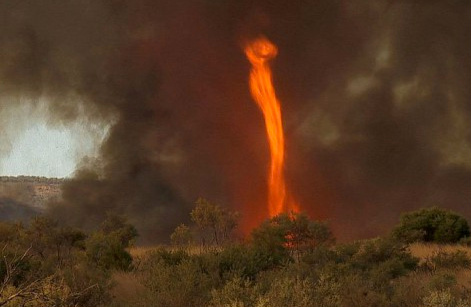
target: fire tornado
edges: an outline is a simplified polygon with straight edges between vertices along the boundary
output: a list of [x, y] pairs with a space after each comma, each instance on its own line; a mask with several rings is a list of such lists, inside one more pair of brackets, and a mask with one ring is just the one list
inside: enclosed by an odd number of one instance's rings
[[276, 96], [272, 80], [272, 74], [269, 61], [275, 57], [278, 51], [276, 46], [267, 39], [262, 37], [255, 40], [246, 45], [245, 50], [246, 55], [252, 66], [250, 74], [250, 90], [253, 98], [263, 113], [270, 150], [271, 159], [270, 168], [268, 176], [268, 212], [271, 217], [283, 212], [290, 211], [299, 211], [295, 203], [287, 201], [287, 190], [284, 175], [284, 137], [281, 113], [280, 103]]

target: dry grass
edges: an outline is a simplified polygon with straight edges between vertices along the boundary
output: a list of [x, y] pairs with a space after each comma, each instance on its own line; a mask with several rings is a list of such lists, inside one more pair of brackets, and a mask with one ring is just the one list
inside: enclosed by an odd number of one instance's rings
[[471, 270], [467, 269], [457, 272], [456, 276], [458, 285], [465, 287], [471, 287]]
[[461, 250], [466, 252], [471, 259], [471, 247], [469, 247], [458, 245], [448, 245], [434, 244], [416, 243], [411, 245], [410, 250], [413, 256], [417, 257], [421, 259], [424, 259], [433, 255], [440, 252], [452, 253]]
[[129, 251], [133, 258], [139, 257], [143, 257], [144, 256], [151, 251], [161, 248], [161, 246], [152, 246], [148, 247], [131, 247]]
[[[112, 294], [116, 301], [116, 302], [125, 304], [130, 306], [134, 305], [136, 298], [144, 296], [147, 290], [139, 280], [139, 275], [132, 271], [130, 272], [114, 272], [112, 278], [115, 285], [112, 290]], [[138, 267], [140, 263], [145, 260], [148, 255], [153, 251], [164, 248], [169, 251], [174, 251], [178, 249], [176, 247], [165, 245], [158, 245], [154, 246], [138, 247], [133, 247], [128, 250], [134, 259], [134, 265]], [[195, 246], [190, 246], [184, 250], [191, 254], [201, 254], [203, 251], [201, 247], [194, 245]]]
[[[133, 247], [129, 249], [130, 254], [135, 258], [140, 258], [144, 257], [151, 252], [162, 248], [168, 251], [174, 251], [181, 250], [181, 248], [173, 246], [167, 245], [155, 245], [157, 246], [137, 247]], [[196, 255], [201, 254], [208, 251], [220, 251], [224, 250], [222, 246], [215, 246], [207, 248], [203, 248], [199, 245], [192, 245], [182, 249], [191, 255]]]
[[114, 272], [112, 278], [115, 285], [112, 290], [112, 294], [118, 302], [131, 302], [142, 295], [146, 290], [144, 286], [138, 281], [137, 275], [131, 272]]
[[[416, 243], [410, 246], [411, 254], [419, 258], [422, 263], [428, 258], [440, 252], [453, 253], [459, 251], [465, 251], [471, 259], [471, 247], [464, 246], [460, 245], [442, 244], [434, 244]], [[453, 273], [456, 275], [457, 284], [462, 287], [471, 287], [471, 269], [459, 269], [459, 271]]]

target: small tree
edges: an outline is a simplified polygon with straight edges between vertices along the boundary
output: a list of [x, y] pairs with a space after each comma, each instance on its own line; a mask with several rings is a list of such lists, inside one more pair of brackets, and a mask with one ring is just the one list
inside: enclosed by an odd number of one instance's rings
[[71, 256], [71, 252], [73, 248], [84, 249], [84, 241], [86, 238], [86, 234], [81, 230], [70, 227], [59, 226], [57, 222], [51, 218], [46, 216], [37, 216], [32, 219], [28, 229], [24, 230], [25, 234], [23, 240], [30, 243], [32, 247], [31, 253], [38, 255], [42, 259], [44, 260], [54, 255], [60, 267], [63, 265], [65, 260]]
[[120, 270], [125, 271], [131, 268], [132, 261], [132, 257], [123, 245], [120, 237], [116, 233], [106, 234], [102, 232], [95, 232], [86, 240], [86, 255], [89, 262], [106, 271], [109, 270]]
[[[192, 219], [200, 233], [203, 245], [206, 245], [206, 243], [218, 245], [227, 240], [232, 232], [237, 226], [238, 217], [239, 217], [238, 213], [229, 211], [228, 210], [210, 202], [200, 197], [196, 202], [196, 206], [190, 213]], [[210, 243], [205, 241], [210, 238]]]
[[468, 223], [465, 218], [458, 214], [453, 212], [435, 207], [410, 212], [402, 215], [399, 224], [394, 229], [392, 233], [395, 238], [408, 243], [418, 241], [423, 242], [456, 243], [461, 239], [470, 235], [470, 231]]
[[265, 222], [259, 227], [252, 232], [252, 242], [255, 246], [269, 251], [274, 255], [281, 257], [287, 253], [297, 256], [298, 260], [301, 254], [320, 245], [331, 245], [334, 241], [333, 236], [328, 226], [325, 222], [310, 220], [306, 214], [302, 213], [282, 213]]
[[130, 247], [138, 236], [138, 232], [134, 225], [129, 223], [125, 216], [119, 215], [108, 211], [106, 218], [101, 225], [100, 229], [105, 235], [113, 234], [118, 237], [124, 247]]
[[55, 221], [45, 217], [36, 217], [24, 227], [18, 224], [2, 223], [2, 231], [1, 242], [3, 247], [0, 252], [0, 306], [97, 306], [109, 301], [109, 296], [105, 293], [109, 288], [109, 275], [101, 270], [95, 270], [96, 267], [89, 267], [85, 261], [84, 241], [85, 235], [82, 231], [68, 227], [59, 226]]
[[138, 235], [137, 231], [134, 225], [130, 224], [125, 217], [114, 213], [108, 213], [106, 219], [101, 225], [100, 230], [92, 234], [87, 240], [85, 245], [87, 258], [89, 262], [105, 270], [111, 270], [115, 269], [124, 271], [130, 269], [132, 262], [132, 257], [126, 249], [132, 245], [133, 241]]
[[184, 224], [180, 224], [171, 235], [171, 240], [172, 244], [181, 248], [186, 247], [187, 247], [192, 243], [193, 239], [193, 237], [190, 228]]

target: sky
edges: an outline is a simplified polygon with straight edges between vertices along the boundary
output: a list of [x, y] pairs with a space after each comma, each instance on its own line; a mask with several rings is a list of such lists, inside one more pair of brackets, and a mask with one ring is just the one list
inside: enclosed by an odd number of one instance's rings
[[65, 128], [60, 130], [48, 128], [43, 122], [30, 127], [25, 131], [14, 141], [10, 154], [1, 161], [1, 174], [9, 176], [27, 175], [63, 178], [73, 175], [78, 161], [82, 158], [93, 153], [89, 143], [86, 150], [82, 150], [79, 143], [73, 136], [74, 130]]
[[22, 175], [52, 177], [59, 178], [72, 177], [82, 161], [97, 157], [100, 145], [104, 139], [108, 130], [107, 126], [90, 122], [82, 116], [78, 116], [75, 121], [64, 123], [58, 123], [51, 119], [48, 109], [50, 102], [46, 99], [42, 99], [37, 106], [31, 106], [30, 101], [22, 99], [18, 106], [1, 109], [0, 116], [4, 125], [0, 139], [2, 146], [0, 153], [0, 176], [18, 176]]

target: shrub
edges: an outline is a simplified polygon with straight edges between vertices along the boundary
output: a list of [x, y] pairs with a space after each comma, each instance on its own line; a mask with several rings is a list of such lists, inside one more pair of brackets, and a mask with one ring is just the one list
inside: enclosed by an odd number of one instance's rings
[[58, 274], [62, 282], [67, 285], [73, 295], [71, 297], [72, 302], [69, 306], [87, 306], [91, 307], [100, 306], [107, 306], [111, 300], [111, 295], [110, 290], [112, 287], [112, 283], [109, 274], [100, 270], [96, 270], [94, 266], [90, 266], [86, 261], [80, 261], [75, 264], [73, 268], [69, 267], [66, 268]]
[[288, 249], [286, 248], [287, 242], [287, 237], [286, 239], [287, 231], [285, 225], [279, 224], [272, 220], [268, 220], [263, 223], [257, 228], [252, 231], [252, 246], [257, 250], [259, 254], [267, 256], [266, 258], [266, 262], [270, 262], [274, 267], [289, 260], [290, 256]]
[[305, 254], [301, 259], [301, 263], [309, 265], [309, 270], [319, 270], [323, 268], [328, 265], [335, 264], [341, 262], [343, 257], [342, 252], [337, 249], [333, 249], [326, 247], [322, 246], [311, 251]]
[[[60, 226], [53, 220], [46, 217], [37, 217], [24, 227], [20, 225], [3, 223], [1, 227], [3, 246], [0, 255], [2, 259], [0, 266], [0, 286], [4, 291], [0, 295], [0, 306], [105, 306], [110, 300], [109, 290], [111, 286], [109, 273], [102, 270], [96, 270], [96, 266], [87, 261], [85, 249], [83, 244], [86, 236], [81, 230]], [[97, 241], [108, 243], [106, 239]], [[102, 251], [98, 247], [98, 254]]]
[[434, 208], [423, 209], [407, 213], [401, 216], [400, 223], [393, 231], [393, 236], [398, 239], [407, 242], [415, 242], [419, 241], [424, 242], [451, 243], [456, 243], [461, 239], [470, 235], [470, 231], [469, 226], [465, 218], [453, 212], [434, 207]]
[[140, 278], [142, 283], [147, 290], [146, 294], [143, 299], [142, 306], [191, 307], [201, 307], [206, 306], [210, 298], [210, 291], [215, 285], [214, 281], [201, 265], [197, 257], [192, 257], [184, 260], [174, 265], [168, 265], [163, 260], [153, 259], [151, 263], [144, 264], [140, 273]]
[[[318, 271], [309, 274], [320, 281], [322, 278], [337, 290], [330, 291], [331, 305], [341, 299], [343, 306], [386, 306], [389, 301], [394, 290], [395, 280], [407, 275], [415, 270], [419, 259], [412, 256], [404, 244], [390, 239], [379, 238], [342, 245], [320, 253], [321, 249], [308, 258], [311, 268]], [[322, 307], [325, 302], [317, 304]]]
[[209, 246], [222, 244], [227, 242], [231, 235], [238, 225], [239, 213], [230, 211], [225, 208], [210, 202], [203, 198], [199, 198], [196, 202], [196, 206], [190, 213], [192, 221], [194, 222], [201, 238], [201, 242], [203, 246], [209, 245]]
[[170, 251], [164, 248], [160, 248], [150, 252], [148, 255], [147, 264], [157, 263], [161, 263], [161, 262], [168, 266], [181, 264], [180, 263], [184, 260], [186, 260], [190, 259], [190, 255], [184, 251], [180, 250], [176, 251]]
[[174, 231], [171, 235], [170, 239], [171, 239], [172, 244], [180, 248], [187, 248], [193, 241], [193, 236], [189, 227], [184, 224], [180, 224]]
[[468, 307], [471, 302], [467, 300], [459, 299], [453, 296], [449, 289], [444, 289], [446, 290], [441, 290], [433, 291], [427, 296], [423, 297], [423, 307]]
[[245, 279], [254, 280], [260, 272], [269, 270], [284, 264], [281, 258], [274, 257], [269, 251], [249, 245], [240, 244], [227, 247], [219, 253], [214, 255], [212, 262], [217, 262], [219, 274], [220, 277], [225, 278], [233, 276], [239, 276]]
[[274, 263], [281, 263], [288, 260], [294, 255], [298, 261], [303, 255], [321, 246], [330, 246], [334, 241], [333, 235], [328, 226], [325, 222], [310, 220], [307, 215], [300, 213], [295, 213], [289, 214], [283, 213], [264, 222], [257, 228], [252, 231], [252, 243], [254, 247], [267, 252], [273, 256]]
[[122, 245], [126, 248], [132, 246], [133, 242], [138, 236], [137, 230], [134, 225], [130, 224], [125, 216], [119, 215], [108, 211], [106, 218], [101, 225], [100, 229], [103, 234], [108, 235], [112, 235], [118, 238]]
[[258, 295], [257, 290], [251, 281], [239, 277], [235, 277], [235, 278], [227, 282], [222, 288], [217, 290], [215, 288], [211, 293], [211, 300], [209, 304], [210, 307], [245, 307], [254, 306], [256, 302]]
[[471, 237], [468, 236], [468, 237], [461, 238], [458, 243], [461, 245], [466, 246], [471, 246]]
[[128, 270], [132, 263], [132, 257], [126, 250], [120, 237], [114, 233], [109, 234], [107, 235], [101, 232], [96, 232], [86, 242], [86, 254], [89, 261], [98, 267], [105, 270]]
[[439, 273], [434, 275], [430, 281], [428, 286], [432, 291], [448, 289], [457, 284], [457, 281], [456, 276], [447, 272], [441, 272]]
[[355, 268], [365, 272], [373, 272], [386, 278], [390, 279], [405, 275], [408, 272], [415, 269], [418, 263], [418, 259], [414, 257], [409, 253], [404, 244], [394, 240], [389, 239], [379, 238], [380, 239], [375, 239], [364, 241], [357, 253], [352, 256], [351, 260], [347, 262]]
[[431, 256], [426, 258], [426, 260], [422, 266], [430, 270], [443, 269], [459, 270], [460, 269], [467, 269], [471, 267], [471, 260], [468, 255], [466, 251], [460, 250], [452, 252], [448, 253], [448, 252], [439, 251], [435, 253]]
[[315, 285], [310, 279], [302, 279], [294, 277], [285, 277], [281, 276], [273, 281], [271, 287], [265, 294], [260, 296], [257, 301], [256, 307], [283, 307], [287, 306], [298, 307], [316, 307], [315, 292]]

